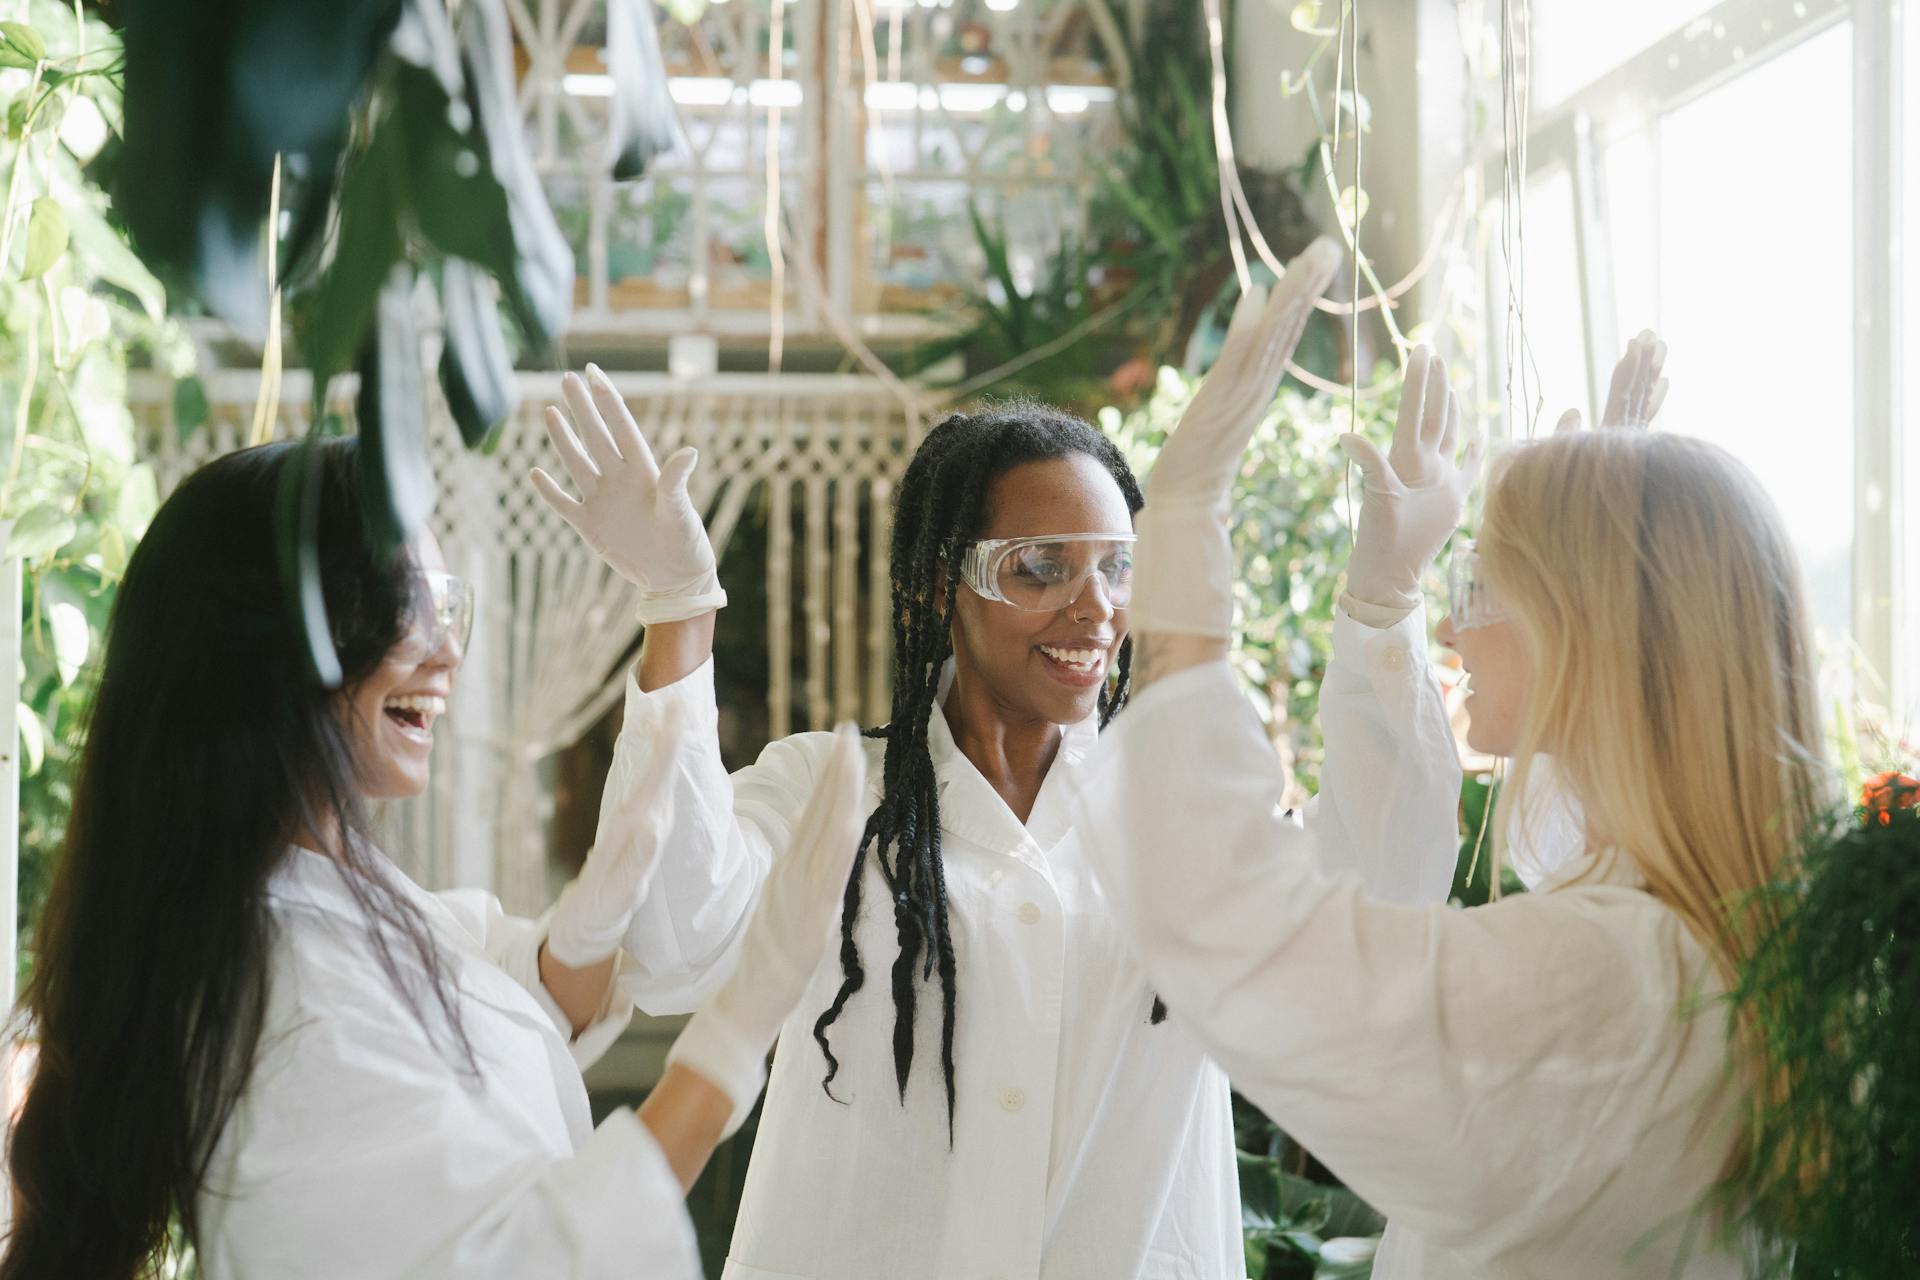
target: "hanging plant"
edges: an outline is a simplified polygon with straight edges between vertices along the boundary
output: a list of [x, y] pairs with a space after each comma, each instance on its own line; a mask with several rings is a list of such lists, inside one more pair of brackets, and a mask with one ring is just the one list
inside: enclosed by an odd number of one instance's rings
[[1752, 1153], [1741, 1175], [1724, 1188], [1728, 1220], [1736, 1229], [1751, 1229], [1778, 1245], [1772, 1275], [1832, 1280], [1873, 1280], [1920, 1275], [1920, 780], [1897, 772], [1869, 779], [1852, 816], [1823, 830], [1796, 866], [1793, 879], [1766, 891], [1778, 921], [1756, 948], [1733, 995], [1735, 1008], [1753, 1015], [1778, 1076], [1779, 1092], [1754, 1108], [1747, 1130]]
[[[344, 429], [324, 411], [332, 375], [358, 371], [363, 499], [371, 525], [389, 547], [403, 543], [431, 513], [434, 495], [414, 306], [418, 294], [433, 293], [446, 319], [444, 353], [436, 373], [464, 441], [484, 445], [513, 406], [513, 368], [495, 289], [523, 350], [546, 351], [568, 323], [575, 273], [573, 254], [550, 209], [524, 136], [513, 69], [512, 33], [504, 0], [460, 0], [456, 22], [449, 0], [345, 0], [328, 6], [247, 4], [239, 0], [125, 0], [115, 11], [124, 24], [127, 133], [116, 199], [142, 256], [243, 334], [261, 343], [276, 368], [279, 289], [286, 288], [313, 383], [313, 431]], [[608, 0], [606, 59], [614, 86], [607, 164], [616, 179], [633, 178], [677, 138], [649, 0]], [[329, 685], [341, 677], [326, 623], [312, 543], [312, 470], [296, 464], [279, 523], [290, 596], [305, 622], [313, 670]], [[269, 217], [284, 208], [284, 235], [267, 245]]]

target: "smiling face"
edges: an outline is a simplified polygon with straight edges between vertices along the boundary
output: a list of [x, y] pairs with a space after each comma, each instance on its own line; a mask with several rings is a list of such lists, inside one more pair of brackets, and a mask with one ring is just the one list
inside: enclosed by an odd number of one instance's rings
[[1436, 636], [1443, 645], [1459, 654], [1471, 686], [1464, 708], [1469, 718], [1467, 741], [1474, 750], [1493, 756], [1512, 756], [1518, 748], [1525, 724], [1534, 681], [1533, 660], [1519, 622], [1512, 617], [1469, 628], [1457, 628], [1450, 616], [1439, 625]]
[[[957, 592], [952, 632], [957, 684], [978, 682], [1009, 719], [1042, 720], [1057, 725], [1074, 724], [1092, 716], [1126, 630], [1125, 609], [1115, 609], [1093, 564], [1032, 566], [1039, 572], [1063, 572], [1084, 582], [1076, 601], [1054, 611], [1029, 611], [983, 598], [963, 584]], [[1019, 464], [996, 478], [988, 488], [982, 540], [1088, 533], [1131, 533], [1133, 524], [1124, 495], [1104, 466], [1093, 458], [1078, 454]], [[1086, 555], [1103, 554], [1098, 543], [1077, 544]], [[1076, 544], [1064, 544], [1071, 558]]]
[[[417, 609], [402, 637], [363, 681], [342, 694], [342, 708], [365, 799], [403, 799], [421, 794], [428, 784], [435, 721], [445, 712], [453, 677], [465, 655], [454, 635], [434, 636], [430, 609]], [[445, 571], [444, 557], [432, 534], [424, 531], [410, 544], [410, 556], [417, 571]]]

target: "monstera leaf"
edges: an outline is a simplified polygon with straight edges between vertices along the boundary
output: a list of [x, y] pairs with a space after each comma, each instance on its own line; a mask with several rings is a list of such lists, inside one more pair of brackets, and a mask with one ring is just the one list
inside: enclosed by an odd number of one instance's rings
[[[116, 202], [147, 265], [247, 336], [263, 338], [276, 286], [286, 289], [301, 353], [314, 375], [314, 430], [338, 429], [326, 410], [333, 375], [358, 371], [363, 497], [371, 530], [392, 547], [413, 536], [435, 501], [415, 305], [437, 291], [446, 338], [437, 373], [465, 443], [477, 448], [490, 439], [513, 408], [513, 369], [500, 304], [529, 352], [547, 351], [569, 319], [576, 270], [570, 247], [552, 213], [526, 140], [515, 79], [512, 31], [504, 0], [460, 0], [456, 20], [447, 0], [339, 0], [327, 5], [253, 4], [238, 0], [122, 0], [114, 12], [124, 26], [127, 129]], [[607, 164], [620, 179], [634, 176], [678, 138], [649, 0], [608, 0], [607, 63], [616, 81]], [[316, 675], [338, 679], [312, 547], [314, 511], [306, 468], [293, 468], [278, 525], [291, 606], [303, 619]], [[268, 280], [264, 240], [277, 164], [285, 223], [278, 280]]]

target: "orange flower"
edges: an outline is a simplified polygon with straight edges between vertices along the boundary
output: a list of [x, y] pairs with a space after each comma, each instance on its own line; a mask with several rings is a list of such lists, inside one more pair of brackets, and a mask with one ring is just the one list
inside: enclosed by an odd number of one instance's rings
[[1862, 786], [1861, 804], [1868, 814], [1875, 816], [1881, 825], [1891, 825], [1893, 810], [1920, 806], [1920, 780], [1896, 771], [1887, 771], [1868, 779]]

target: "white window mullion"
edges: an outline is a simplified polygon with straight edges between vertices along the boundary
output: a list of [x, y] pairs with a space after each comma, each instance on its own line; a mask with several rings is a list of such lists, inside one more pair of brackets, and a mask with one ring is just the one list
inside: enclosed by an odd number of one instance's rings
[[[1854, 86], [1853, 175], [1855, 220], [1854, 289], [1855, 476], [1853, 582], [1854, 637], [1863, 661], [1884, 681], [1895, 679], [1895, 516], [1903, 495], [1898, 492], [1895, 439], [1901, 408], [1900, 299], [1903, 285], [1895, 248], [1901, 220], [1900, 79], [1897, 0], [1857, 0], [1853, 7]], [[1877, 701], [1880, 691], [1867, 687], [1859, 692]]]

